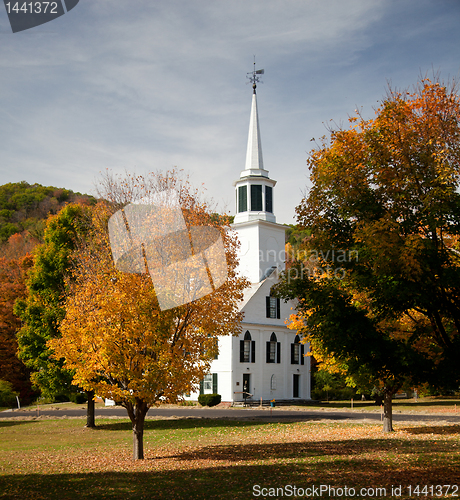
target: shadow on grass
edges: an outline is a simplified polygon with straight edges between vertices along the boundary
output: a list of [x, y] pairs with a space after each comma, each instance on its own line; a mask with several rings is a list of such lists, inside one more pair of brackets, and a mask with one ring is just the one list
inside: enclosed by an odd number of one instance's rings
[[9, 420], [7, 421], [0, 421], [0, 428], [5, 427], [11, 427], [23, 424], [37, 423], [40, 421], [32, 420]]
[[410, 434], [416, 435], [425, 434], [434, 434], [451, 435], [455, 435], [460, 434], [460, 425], [453, 425], [449, 426], [433, 426], [410, 428], [400, 428]]
[[[227, 419], [185, 418], [176, 418], [178, 419], [152, 420], [145, 420], [144, 431], [151, 430], [170, 430], [204, 428], [237, 428], [260, 425], [269, 425], [274, 423], [264, 421], [250, 420], [246, 421], [242, 420]], [[132, 426], [130, 421], [116, 421], [98, 424], [94, 430], [106, 430], [111, 431], [132, 430]], [[280, 422], [280, 424], [288, 424], [288, 422]]]
[[413, 441], [394, 439], [357, 439], [359, 440], [290, 442], [269, 444], [257, 444], [209, 446], [162, 457], [156, 456], [153, 460], [164, 458], [174, 458], [181, 461], [198, 460], [228, 461], [236, 462], [273, 459], [306, 459], [314, 457], [358, 457], [364, 453], [371, 453], [396, 455], [400, 454], [409, 455], [416, 455], [436, 453], [452, 453], [452, 442], [438, 441], [435, 445], [430, 441]]
[[[303, 489], [314, 486], [326, 485], [332, 488], [356, 488], [357, 494], [352, 498], [392, 498], [390, 485], [429, 484], [449, 484], [454, 476], [441, 465], [429, 467], [398, 464], [384, 468], [378, 459], [360, 458], [353, 460], [338, 458], [330, 462], [300, 460], [295, 463], [270, 465], [266, 464], [239, 465], [223, 467], [199, 467], [194, 466], [173, 470], [154, 470], [147, 471], [59, 474], [40, 475], [34, 474], [15, 476], [0, 476], [0, 498], [7, 498], [11, 500], [60, 500], [89, 499], [158, 500], [162, 499], [227, 500], [246, 500], [254, 497], [253, 493], [259, 488], [283, 488], [287, 485], [294, 485]], [[386, 488], [379, 494], [360, 496], [360, 488]], [[326, 492], [320, 496], [325, 499], [338, 497]], [[278, 493], [275, 498], [281, 498], [288, 495]], [[301, 498], [312, 498], [303, 494]], [[255, 495], [264, 498], [268, 496]]]

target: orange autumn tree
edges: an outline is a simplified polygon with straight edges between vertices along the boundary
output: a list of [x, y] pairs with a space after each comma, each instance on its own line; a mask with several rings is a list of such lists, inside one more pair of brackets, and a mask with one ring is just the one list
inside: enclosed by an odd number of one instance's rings
[[[26, 296], [26, 276], [28, 271], [33, 264], [33, 259], [31, 255], [22, 253], [24, 236], [18, 234], [9, 237], [8, 245], [5, 244], [1, 250], [5, 256], [0, 256], [0, 379], [11, 383], [15, 391], [18, 391], [21, 401], [30, 401], [35, 394], [31, 387], [30, 376], [28, 369], [17, 356], [18, 346], [16, 335], [21, 325], [19, 318], [13, 313], [15, 301]], [[19, 242], [20, 249], [15, 248]]]
[[299, 261], [289, 270], [279, 291], [286, 297], [299, 299], [298, 312], [304, 324], [304, 331], [325, 360], [333, 360], [355, 378], [365, 376], [382, 384], [384, 395], [384, 430], [392, 431], [391, 398], [407, 380], [414, 385], [427, 382], [442, 388], [459, 388], [458, 358], [460, 354], [460, 254], [458, 246], [460, 231], [460, 102], [454, 83], [446, 85], [423, 78], [411, 91], [389, 91], [372, 119], [366, 120], [359, 115], [350, 118], [350, 128], [333, 130], [311, 154], [309, 160], [311, 187], [297, 209], [299, 226], [311, 230], [311, 237], [306, 243], [307, 258]]
[[[175, 402], [191, 391], [209, 370], [211, 361], [217, 353], [217, 336], [239, 334], [241, 317], [238, 305], [247, 282], [235, 275], [237, 241], [222, 223], [226, 218], [216, 218], [208, 204], [199, 200], [199, 194], [174, 171], [163, 175], [159, 173], [140, 178], [128, 174], [123, 178], [104, 177], [105, 202], [100, 201], [93, 211], [90, 234], [76, 255], [77, 265], [69, 284], [70, 290], [66, 303], [66, 315], [61, 325], [62, 337], [49, 342], [58, 357], [65, 358], [65, 365], [75, 371], [74, 383], [101, 396], [120, 402], [127, 410], [133, 429], [133, 459], [144, 459], [143, 440], [144, 419], [149, 408], [163, 401]], [[168, 189], [177, 193], [187, 230], [191, 232], [198, 227], [217, 230], [225, 249], [224, 265], [228, 276], [224, 283], [213, 291], [195, 300], [165, 309], [160, 307], [158, 292], [147, 272], [124, 263], [115, 265], [107, 223], [115, 217], [126, 221], [130, 202], [163, 192]], [[149, 243], [132, 251], [140, 250], [143, 258], [135, 262], [140, 268], [148, 260], [152, 276], [152, 258]], [[174, 248], [176, 256], [182, 252], [183, 248]]]

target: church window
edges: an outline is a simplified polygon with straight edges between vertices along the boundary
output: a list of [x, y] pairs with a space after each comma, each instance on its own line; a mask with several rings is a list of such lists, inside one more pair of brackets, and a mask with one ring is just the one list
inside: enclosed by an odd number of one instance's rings
[[266, 299], [266, 318], [280, 319], [280, 299], [273, 297], [267, 296]]
[[266, 343], [266, 363], [280, 363], [281, 359], [281, 346], [280, 342], [277, 342], [277, 338], [275, 333], [273, 332], [270, 337], [270, 341]]
[[203, 388], [205, 393], [211, 393], [212, 389], [212, 374], [208, 374], [204, 376], [204, 383]]
[[304, 344], [300, 344], [300, 338], [297, 334], [294, 341], [295, 342], [291, 344], [291, 364], [299, 364], [303, 365], [304, 363]]
[[276, 342], [270, 342], [270, 362], [274, 363], [276, 358]]
[[251, 211], [261, 211], [263, 210], [262, 201], [262, 185], [251, 185]]
[[252, 340], [250, 332], [246, 331], [245, 335], [243, 340], [240, 340], [240, 362], [255, 363], [255, 341]]
[[238, 191], [238, 212], [243, 212], [247, 211], [247, 186], [239, 186]]
[[265, 186], [265, 211], [271, 213], [273, 213], [273, 191], [272, 187], [269, 186]]
[[271, 376], [270, 389], [272, 390], [276, 390], [277, 386], [276, 383], [276, 377], [273, 373]]
[[218, 392], [218, 374], [216, 373], [211, 373], [213, 374], [208, 374], [204, 376], [204, 377], [200, 382], [200, 394], [217, 394]]

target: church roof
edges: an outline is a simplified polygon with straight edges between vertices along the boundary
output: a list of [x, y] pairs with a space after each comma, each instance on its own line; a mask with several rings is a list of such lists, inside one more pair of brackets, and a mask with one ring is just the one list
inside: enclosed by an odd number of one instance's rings
[[273, 268], [273, 271], [267, 276], [263, 278], [258, 282], [252, 283], [245, 289], [243, 293], [243, 297], [242, 301], [239, 306], [239, 310], [242, 311], [244, 307], [245, 307], [258, 291], [265, 283], [269, 281], [273, 284], [276, 283], [279, 276], [279, 271], [275, 268]]
[[262, 281], [256, 283], [252, 283], [245, 289], [243, 293], [243, 297], [242, 301], [239, 306], [239, 310], [242, 311], [243, 309], [260, 288], [264, 282]]

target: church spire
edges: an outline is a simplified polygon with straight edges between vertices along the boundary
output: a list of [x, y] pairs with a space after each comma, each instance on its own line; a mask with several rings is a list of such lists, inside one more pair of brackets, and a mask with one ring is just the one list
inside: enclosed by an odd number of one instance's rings
[[260, 134], [256, 95], [255, 88], [252, 98], [252, 102], [249, 129], [246, 158], [245, 169], [241, 174], [241, 176], [252, 175], [259, 175], [268, 176], [263, 172], [257, 172], [263, 169], [263, 159]]
[[246, 177], [249, 175], [268, 177], [268, 172], [264, 170], [259, 124], [256, 91], [257, 85], [260, 81], [259, 75], [264, 75], [264, 69], [256, 70], [255, 59], [254, 57], [254, 67], [252, 72], [249, 72], [247, 77], [252, 84], [253, 90], [252, 102], [249, 129], [246, 158], [245, 168], [241, 173], [240, 178]]

